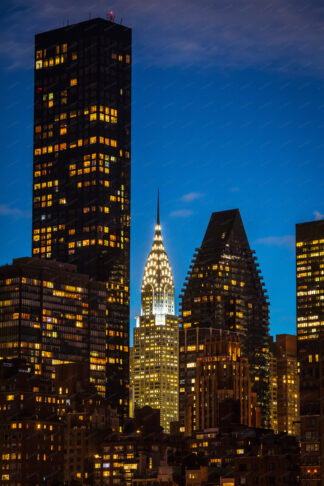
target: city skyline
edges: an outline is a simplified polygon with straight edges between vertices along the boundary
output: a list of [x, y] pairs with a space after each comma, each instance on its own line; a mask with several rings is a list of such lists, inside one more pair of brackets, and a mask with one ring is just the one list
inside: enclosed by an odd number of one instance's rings
[[[251, 0], [242, 5], [237, 0], [165, 2], [163, 13], [157, 0], [147, 5], [138, 0], [113, 0], [105, 12], [103, 0], [96, 0], [89, 12], [85, 0], [65, 6], [62, 0], [6, 0], [0, 23], [5, 40], [0, 45], [0, 95], [5, 103], [0, 129], [3, 136], [0, 181], [0, 223], [2, 227], [0, 270], [0, 485], [21, 486], [133, 486], [143, 484], [186, 486], [251, 486], [256, 484], [321, 485], [324, 479], [324, 410], [322, 405], [324, 362], [324, 266], [323, 149], [324, 65], [320, 56], [324, 9], [314, 0], [306, 7], [291, 0], [277, 0], [270, 6]], [[56, 25], [63, 14], [66, 20]]]
[[[251, 245], [257, 252], [270, 299], [270, 319], [271, 333], [295, 333], [294, 256], [294, 223], [320, 218], [323, 211], [321, 196], [321, 107], [324, 103], [321, 87], [321, 64], [314, 69], [316, 55], [310, 58], [311, 69], [306, 69], [303, 63], [290, 69], [283, 69], [294, 56], [288, 47], [282, 49], [281, 69], [272, 58], [266, 63], [258, 55], [252, 64], [235, 48], [236, 59], [230, 58], [224, 69], [219, 62], [211, 63], [204, 54], [193, 56], [191, 64], [186, 57], [183, 65], [172, 55], [172, 62], [166, 63], [167, 53], [175, 52], [176, 44], [172, 39], [158, 63], [148, 59], [149, 49], [143, 46], [147, 29], [141, 34], [138, 28], [134, 41], [133, 164], [131, 278], [131, 328], [136, 324], [133, 317], [139, 313], [140, 303], [139, 287], [154, 221], [146, 216], [154, 204], [157, 185], [161, 190], [161, 219], [167, 242], [167, 248], [175, 275], [176, 303], [194, 248], [201, 244], [204, 228], [212, 211], [240, 207]], [[55, 27], [60, 27], [68, 18], [57, 3], [56, 18], [43, 9], [44, 21], [32, 10], [28, 29], [23, 26], [17, 41], [25, 47], [25, 55], [14, 61], [3, 47], [1, 60], [3, 91], [7, 117], [2, 120], [3, 147], [2, 194], [0, 201], [1, 224], [7, 236], [1, 249], [1, 264], [9, 263], [13, 257], [30, 255], [29, 237], [31, 229], [31, 172], [32, 150], [31, 143], [33, 84], [31, 71], [33, 34]], [[126, 15], [126, 6], [122, 4], [116, 11], [118, 22], [122, 16], [125, 24], [138, 27], [144, 20], [141, 8], [137, 13], [132, 10]], [[21, 22], [22, 11], [18, 8], [8, 11], [3, 20], [5, 39], [11, 39], [8, 28], [11, 21]], [[69, 17], [69, 23], [87, 18], [89, 13], [82, 4], [79, 16], [75, 13]], [[98, 12], [93, 11], [92, 16], [103, 15], [107, 12], [98, 2]], [[280, 261], [282, 273], [273, 271], [273, 261]], [[160, 36], [166, 24], [162, 18], [156, 37]], [[152, 22], [156, 26], [158, 16], [152, 8]], [[152, 37], [152, 52], [157, 52], [157, 41]], [[174, 19], [170, 24], [170, 29], [176, 30], [177, 23]], [[179, 37], [183, 36], [182, 23], [179, 19]], [[273, 22], [279, 14], [275, 10], [269, 22]], [[223, 37], [221, 45], [230, 49]], [[226, 26], [231, 26], [231, 20], [227, 18]], [[17, 189], [13, 196], [12, 183]]]

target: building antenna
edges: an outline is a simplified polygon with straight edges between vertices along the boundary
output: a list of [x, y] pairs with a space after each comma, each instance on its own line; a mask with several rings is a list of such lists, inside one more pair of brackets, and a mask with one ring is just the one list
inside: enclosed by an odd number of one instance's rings
[[158, 189], [157, 204], [157, 225], [160, 225], [160, 211], [159, 196], [159, 187]]
[[116, 21], [115, 20], [115, 15], [113, 11], [112, 10], [110, 11], [106, 14], [106, 19], [111, 21], [112, 22]]
[[91, 18], [91, 12], [87, 13], [89, 14], [89, 21]]

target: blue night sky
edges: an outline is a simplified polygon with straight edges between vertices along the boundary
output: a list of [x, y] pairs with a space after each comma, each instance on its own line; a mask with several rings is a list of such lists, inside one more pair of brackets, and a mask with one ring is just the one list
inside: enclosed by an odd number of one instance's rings
[[146, 258], [151, 246], [155, 221], [157, 188], [160, 187], [162, 232], [175, 277], [176, 295], [180, 292], [194, 249], [200, 246], [211, 212], [239, 207], [251, 246], [256, 251], [271, 302], [271, 333], [295, 333], [295, 303], [294, 224], [323, 218], [324, 80], [324, 5], [321, 1], [279, 0], [212, 0], [150, 0], [114, 0], [110, 2], [77, 0], [2, 0], [0, 8], [1, 27], [0, 60], [1, 139], [0, 208], [1, 239], [0, 264], [8, 263], [15, 257], [30, 255], [31, 245], [33, 82], [33, 37], [36, 33], [86, 19], [104, 15], [113, 8], [117, 21], [133, 28], [132, 193], [131, 298], [131, 326], [140, 310], [140, 287]]

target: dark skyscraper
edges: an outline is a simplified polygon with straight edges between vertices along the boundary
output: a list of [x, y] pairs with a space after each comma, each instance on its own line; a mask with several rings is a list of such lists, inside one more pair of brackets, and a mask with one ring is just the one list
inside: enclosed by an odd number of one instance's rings
[[[184, 409], [184, 402], [192, 387], [192, 378], [188, 382], [185, 370], [188, 364], [182, 357], [182, 353], [186, 353], [182, 333], [197, 329], [217, 328], [237, 332], [242, 336], [242, 355], [248, 358], [253, 391], [257, 393], [258, 403], [261, 407], [263, 422], [268, 424], [269, 418], [269, 325], [269, 305], [268, 301], [254, 252], [250, 249], [239, 211], [236, 209], [212, 214], [204, 239], [200, 248], [196, 250], [181, 296], [181, 321], [183, 329], [180, 333], [180, 411]], [[203, 346], [203, 342], [196, 343], [195, 336], [191, 344], [190, 337], [186, 337], [192, 356], [193, 346]], [[180, 414], [180, 421], [182, 426], [183, 418]]]
[[131, 72], [131, 29], [99, 18], [36, 35], [35, 43], [34, 161], [33, 198], [33, 256], [77, 264], [79, 272], [87, 274], [93, 279], [105, 282], [109, 293], [106, 327], [107, 375], [107, 395], [120, 410], [123, 415], [127, 415], [128, 385], [129, 299], [130, 213]]
[[324, 484], [324, 404], [323, 400], [324, 392], [324, 335], [323, 331], [324, 319], [324, 220], [298, 224], [296, 226], [296, 275], [297, 313], [297, 353], [300, 370], [300, 422], [301, 444], [301, 486], [307, 486], [311, 485], [318, 486]]

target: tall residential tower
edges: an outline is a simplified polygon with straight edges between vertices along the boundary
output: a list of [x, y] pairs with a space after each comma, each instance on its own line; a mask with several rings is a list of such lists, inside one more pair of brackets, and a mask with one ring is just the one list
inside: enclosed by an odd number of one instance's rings
[[147, 405], [160, 410], [161, 425], [167, 433], [170, 429], [170, 422], [178, 420], [178, 327], [178, 318], [175, 314], [174, 293], [174, 285], [171, 267], [163, 243], [159, 215], [159, 204], [158, 202], [157, 220], [152, 248], [149, 254], [145, 268], [141, 291], [141, 316], [137, 317], [136, 327], [134, 331], [133, 370], [134, 404], [137, 409]]
[[[220, 329], [237, 332], [241, 335], [242, 347], [242, 356], [248, 358], [250, 375], [252, 383], [252, 390], [257, 393], [258, 404], [261, 408], [264, 426], [269, 424], [269, 408], [270, 404], [269, 375], [270, 356], [269, 351], [269, 306], [268, 299], [254, 252], [250, 248], [241, 217], [238, 209], [213, 213], [201, 246], [196, 251], [182, 290], [181, 302], [180, 361], [180, 410], [184, 410], [184, 403], [194, 384], [194, 374], [190, 375], [188, 364], [195, 361], [195, 353], [200, 353], [210, 329]], [[180, 414], [180, 425], [183, 426], [183, 418]]]
[[128, 411], [129, 278], [130, 258], [130, 154], [131, 132], [131, 29], [106, 20], [98, 18], [36, 35], [35, 43], [34, 159], [33, 190], [33, 256], [76, 264], [79, 272], [89, 275], [91, 279], [105, 282], [109, 294], [106, 322], [107, 395], [125, 417]]

